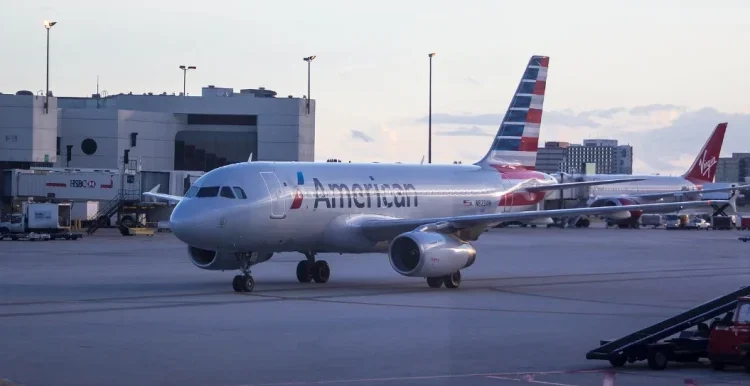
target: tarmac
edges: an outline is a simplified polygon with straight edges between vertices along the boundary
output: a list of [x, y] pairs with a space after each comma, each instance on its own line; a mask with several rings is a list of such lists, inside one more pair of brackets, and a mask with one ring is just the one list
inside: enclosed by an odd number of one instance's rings
[[598, 346], [601, 339], [617, 338], [750, 283], [750, 244], [736, 240], [750, 231], [695, 231], [652, 229], [581, 229], [505, 228], [488, 231], [475, 244], [479, 255], [474, 265], [462, 271], [463, 283], [459, 289], [430, 289], [424, 279], [403, 277], [392, 271], [386, 255], [318, 255], [330, 263], [333, 275], [327, 284], [298, 284], [294, 274], [300, 254], [281, 254], [253, 269], [256, 285], [254, 293], [234, 293], [230, 285], [235, 272], [205, 272], [189, 263], [185, 246], [170, 234], [124, 237], [108, 229], [76, 241], [0, 241], [0, 385], [206, 385], [210, 386], [305, 385], [515, 385], [519, 383], [568, 386], [613, 385], [749, 385], [750, 377], [739, 367], [717, 373], [706, 364], [670, 364], [666, 371], [649, 370], [644, 361], [614, 369], [605, 361], [585, 360], [586, 352]]

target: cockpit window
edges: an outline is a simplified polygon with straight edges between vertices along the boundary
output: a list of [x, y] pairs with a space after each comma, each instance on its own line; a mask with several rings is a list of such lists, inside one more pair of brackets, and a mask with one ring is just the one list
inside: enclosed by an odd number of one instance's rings
[[216, 186], [211, 186], [213, 187], [201, 187], [198, 191], [196, 195], [196, 197], [215, 197], [219, 194], [220, 187]]
[[186, 199], [187, 198], [190, 198], [195, 196], [199, 189], [197, 186], [193, 185], [194, 186], [191, 186], [185, 194]]
[[233, 193], [231, 188], [227, 186], [225, 186], [221, 188], [221, 192], [220, 193], [221, 197], [229, 198], [234, 199], [235, 197]]
[[238, 198], [243, 199], [247, 199], [247, 197], [243, 189], [239, 187], [233, 187], [233, 189], [237, 197]]

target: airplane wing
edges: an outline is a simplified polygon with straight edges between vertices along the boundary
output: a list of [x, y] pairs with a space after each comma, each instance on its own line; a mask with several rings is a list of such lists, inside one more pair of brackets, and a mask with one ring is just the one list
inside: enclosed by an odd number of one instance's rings
[[623, 179], [602, 180], [592, 181], [573, 182], [565, 183], [560, 183], [549, 185], [545, 185], [525, 187], [518, 189], [530, 192], [557, 190], [578, 187], [612, 184], [626, 182], [639, 181], [646, 180], [646, 178], [627, 178]]
[[410, 219], [388, 218], [366, 218], [357, 224], [364, 236], [373, 241], [389, 240], [402, 233], [410, 231], [422, 226], [433, 224], [443, 232], [452, 232], [467, 228], [491, 226], [498, 223], [510, 221], [530, 220], [540, 218], [592, 215], [634, 211], [661, 211], [665, 210], [678, 211], [684, 209], [703, 207], [714, 207], [724, 205], [732, 205], [733, 202], [726, 200], [715, 200], [711, 201], [696, 201], [616, 206], [529, 211], [510, 213], [498, 213], [432, 218]]
[[143, 195], [150, 197], [152, 197], [162, 199], [173, 202], [179, 202], [181, 201], [183, 197], [182, 196], [178, 196], [161, 193], [157, 193], [158, 190], [161, 184], [157, 184], [156, 186], [149, 191], [148, 192], [144, 192]]
[[670, 192], [658, 193], [634, 194], [627, 194], [626, 197], [634, 197], [650, 199], [657, 199], [681, 195], [686, 195], [708, 193], [729, 191], [742, 190], [750, 190], [750, 185], [743, 185], [739, 186], [696, 190], [674, 191]]

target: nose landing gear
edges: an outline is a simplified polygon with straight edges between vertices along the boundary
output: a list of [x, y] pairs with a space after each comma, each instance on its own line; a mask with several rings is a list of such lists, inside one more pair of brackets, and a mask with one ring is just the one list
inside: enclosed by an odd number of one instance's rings
[[296, 273], [297, 278], [300, 283], [309, 283], [312, 279], [317, 283], [325, 283], [329, 280], [331, 271], [328, 263], [324, 260], [315, 261], [315, 254], [309, 252], [304, 254], [307, 259], [299, 262], [297, 266]]
[[238, 253], [236, 256], [241, 262], [240, 270], [243, 275], [236, 275], [233, 280], [232, 285], [235, 292], [252, 292], [254, 288], [255, 284], [254, 278], [252, 277], [250, 267], [258, 261], [258, 252], [253, 253]]

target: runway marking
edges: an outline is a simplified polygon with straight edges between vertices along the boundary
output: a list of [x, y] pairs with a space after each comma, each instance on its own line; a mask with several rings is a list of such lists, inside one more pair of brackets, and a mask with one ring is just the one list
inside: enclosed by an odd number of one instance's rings
[[516, 381], [519, 382], [523, 382], [543, 384], [559, 386], [578, 386], [580, 385], [571, 384], [557, 383], [553, 382], [539, 381], [533, 379], [533, 377], [527, 377], [526, 379], [522, 378], [511, 378], [495, 376], [487, 376], [486, 378], [506, 380]]

